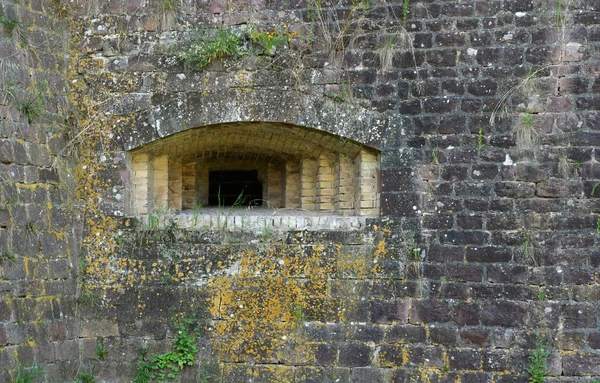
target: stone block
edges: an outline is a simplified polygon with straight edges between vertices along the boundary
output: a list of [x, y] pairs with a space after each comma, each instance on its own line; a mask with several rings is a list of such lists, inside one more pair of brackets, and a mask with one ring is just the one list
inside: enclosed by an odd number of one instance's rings
[[96, 320], [92, 321], [83, 321], [81, 329], [81, 337], [99, 337], [118, 336], [119, 334], [118, 323], [111, 321], [105, 321]]

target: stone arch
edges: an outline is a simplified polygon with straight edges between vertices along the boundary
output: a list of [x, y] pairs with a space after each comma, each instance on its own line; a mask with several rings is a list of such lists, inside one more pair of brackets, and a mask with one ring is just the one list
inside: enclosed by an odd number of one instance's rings
[[134, 125], [121, 130], [128, 133], [118, 137], [119, 146], [126, 151], [130, 151], [171, 135], [199, 127], [241, 122], [265, 122], [286, 124], [318, 130], [351, 140], [379, 150], [388, 121], [382, 114], [362, 106], [357, 102], [337, 102], [321, 94], [306, 94], [292, 89], [274, 92], [270, 89], [254, 89], [228, 88], [216, 90], [212, 89], [194, 89], [193, 80], [180, 85], [172, 84], [182, 80], [175, 76], [170, 81], [170, 88], [165, 92], [159, 92], [140, 100], [137, 95], [131, 95], [132, 99], [120, 99], [113, 109], [116, 115], [135, 116], [134, 121], [128, 122], [124, 118], [122, 123]]
[[232, 170], [250, 170], [258, 172], [263, 187], [262, 198], [265, 206], [319, 212], [333, 212], [351, 215], [375, 216], [379, 214], [379, 152], [375, 149], [354, 141], [322, 131], [284, 123], [262, 122], [236, 122], [199, 127], [174, 134], [130, 151], [131, 165], [131, 188], [129, 209], [132, 214], [146, 214], [156, 209], [175, 212], [192, 209], [198, 205], [210, 205], [210, 172]]

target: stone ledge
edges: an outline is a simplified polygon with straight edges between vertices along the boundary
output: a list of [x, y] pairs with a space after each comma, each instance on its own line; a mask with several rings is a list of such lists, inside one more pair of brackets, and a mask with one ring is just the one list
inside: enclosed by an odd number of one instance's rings
[[[225, 207], [223, 208], [204, 208], [198, 213], [187, 211], [176, 214], [169, 213], [154, 217], [159, 219], [161, 228], [173, 221], [177, 222], [179, 228], [201, 228], [234, 231], [248, 231], [262, 233], [266, 230], [277, 232], [304, 230], [362, 230], [367, 226], [367, 219], [374, 217], [360, 216], [342, 216], [329, 213], [308, 212], [300, 210], [286, 209], [261, 209], [233, 208]], [[149, 216], [145, 215], [139, 217], [143, 224], [149, 225]]]

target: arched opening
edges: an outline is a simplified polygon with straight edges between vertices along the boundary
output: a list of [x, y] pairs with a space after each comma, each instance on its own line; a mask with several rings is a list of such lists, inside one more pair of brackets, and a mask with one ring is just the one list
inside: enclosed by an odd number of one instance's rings
[[184, 212], [209, 207], [236, 207], [249, 206], [259, 209], [281, 209], [341, 215], [375, 216], [379, 214], [379, 152], [359, 143], [321, 131], [286, 124], [268, 123], [229, 123], [198, 128], [175, 134], [131, 151], [131, 182], [130, 209], [132, 214], [143, 215], [159, 209], [170, 212]]

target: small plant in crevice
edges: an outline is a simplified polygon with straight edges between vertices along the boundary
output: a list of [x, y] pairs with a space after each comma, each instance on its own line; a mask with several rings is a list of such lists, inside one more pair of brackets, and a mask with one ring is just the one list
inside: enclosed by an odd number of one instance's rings
[[197, 346], [195, 345], [196, 337], [195, 331], [189, 331], [193, 324], [192, 321], [184, 320], [176, 325], [176, 334], [173, 340], [172, 351], [147, 359], [147, 350], [143, 349], [137, 365], [137, 375], [133, 383], [146, 383], [152, 380], [156, 379], [161, 382], [176, 379], [179, 372], [186, 367], [194, 365]]
[[596, 193], [597, 188], [600, 184], [600, 183], [595, 183], [592, 188], [591, 193], [591, 195], [589, 196], [594, 197], [595, 195], [595, 191]]
[[46, 81], [40, 81], [37, 85], [34, 90], [18, 90], [15, 84], [9, 84], [9, 88], [8, 92], [16, 106], [17, 110], [27, 117], [29, 123], [31, 124], [34, 120], [45, 112], [46, 101], [45, 94], [47, 87]]
[[160, 0], [158, 12], [160, 25], [163, 31], [172, 29], [175, 24], [175, 13], [177, 5], [176, 4], [176, 0]]
[[537, 300], [540, 301], [547, 301], [548, 299], [546, 288], [543, 286], [541, 286], [538, 291], [537, 296]]
[[550, 354], [550, 350], [547, 344], [543, 340], [540, 334], [537, 334], [536, 347], [532, 354], [529, 358], [530, 364], [528, 368], [527, 367], [527, 372], [530, 376], [530, 383], [545, 383], [545, 378], [548, 374], [547, 367], [547, 360]]
[[70, 15], [73, 10], [72, 7], [72, 1], [66, 0], [49, 0], [49, 2], [52, 6], [53, 10], [53, 15], [58, 17], [59, 18], [63, 19]]
[[563, 8], [563, 2], [562, 0], [558, 0], [557, 4], [556, 13], [556, 21], [559, 26], [563, 23], [564, 19]]
[[13, 375], [10, 376], [10, 383], [30, 383], [34, 381], [36, 377], [44, 375], [39, 367], [35, 365], [28, 370], [22, 365], [18, 363], [16, 371]]
[[402, 11], [403, 13], [403, 17], [402, 19], [405, 24], [408, 18], [409, 8], [409, 0], [403, 0], [403, 7]]
[[597, 217], [596, 224], [596, 234], [599, 235], [600, 235], [600, 216], [598, 219]]
[[19, 24], [18, 21], [10, 18], [5, 15], [0, 15], [0, 23], [7, 33], [11, 34], [15, 28], [17, 28]]
[[28, 232], [33, 234], [37, 234], [38, 232], [37, 226], [36, 226], [35, 222], [30, 220], [29, 222], [28, 220], [25, 226], [25, 227]]
[[5, 261], [9, 262], [9, 264], [13, 264], [15, 263], [17, 259], [17, 255], [15, 254], [13, 250], [9, 249], [10, 250], [6, 250], [3, 254], [0, 254], [0, 263], [4, 262]]
[[292, 308], [292, 312], [294, 320], [295, 327], [297, 328], [303, 323], [307, 320], [307, 318], [303, 308], [301, 304], [298, 304]]
[[[397, 49], [398, 43], [396, 36], [387, 36], [382, 44], [376, 51], [379, 58], [381, 71], [383, 72], [388, 70], [393, 67], [393, 59]], [[404, 34], [399, 35], [404, 37]]]
[[575, 170], [573, 164], [569, 161], [566, 152], [559, 160], [557, 168], [559, 174], [564, 178], [570, 178], [574, 176]]
[[435, 165], [439, 165], [439, 146], [436, 145], [432, 150], [432, 160]]
[[84, 371], [79, 373], [74, 380], [73, 383], [96, 383], [96, 379], [94, 375], [93, 374], [94, 366], [90, 365], [90, 367], [89, 371]]
[[535, 125], [535, 114], [531, 113], [522, 113], [518, 122], [513, 129], [513, 134], [515, 137], [517, 147], [523, 149], [532, 148], [539, 144], [540, 140], [540, 134]]
[[107, 354], [108, 353], [106, 349], [102, 343], [98, 343], [96, 351], [96, 356], [97, 354], [98, 359], [102, 360]]
[[477, 148], [478, 152], [481, 152], [483, 149], [485, 145], [485, 138], [483, 134], [483, 130], [480, 126], [478, 133], [478, 137]]
[[531, 239], [530, 232], [525, 232], [522, 246], [523, 256], [526, 263], [533, 266], [539, 266], [539, 263], [536, 257]]

